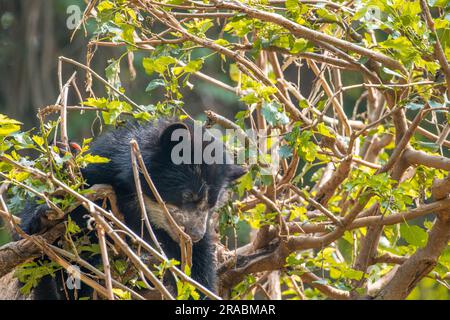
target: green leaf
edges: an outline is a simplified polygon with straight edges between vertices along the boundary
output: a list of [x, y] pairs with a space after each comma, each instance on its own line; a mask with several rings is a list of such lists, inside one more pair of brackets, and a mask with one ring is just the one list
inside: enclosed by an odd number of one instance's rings
[[96, 107], [94, 108], [106, 109], [106, 104], [107, 106], [108, 100], [105, 98], [88, 98], [83, 104], [87, 106]]
[[111, 160], [110, 159], [97, 155], [86, 154], [88, 155], [84, 156], [84, 161], [88, 163], [107, 163]]
[[309, 106], [308, 101], [305, 99], [301, 99], [299, 102], [299, 107], [302, 109], [308, 108]]
[[349, 279], [357, 280], [361, 280], [364, 275], [365, 274], [361, 271], [353, 269], [349, 268], [351, 269], [348, 269], [344, 270], [344, 276]]
[[386, 67], [383, 67], [382, 70], [384, 73], [399, 77], [399, 78], [403, 78], [403, 76], [401, 74]]
[[299, 207], [295, 205], [291, 211], [291, 215], [290, 220], [297, 219], [301, 220], [299, 221], [304, 221], [308, 220], [308, 218], [306, 214], [307, 210], [308, 209], [304, 206]]
[[418, 226], [414, 225], [401, 224], [400, 228], [400, 232], [403, 239], [404, 238], [407, 243], [414, 246], [419, 247], [424, 247], [426, 244], [428, 240], [428, 233], [424, 230]]
[[411, 102], [406, 105], [406, 109], [413, 110], [419, 110], [423, 108], [423, 104], [413, 103], [415, 102]]
[[144, 121], [148, 121], [151, 120], [152, 117], [148, 112], [144, 111], [142, 112], [141, 112], [133, 114], [133, 117], [136, 119]]
[[203, 62], [202, 58], [197, 60], [192, 60], [184, 67], [184, 71], [190, 73], [194, 73], [198, 71], [202, 68]]
[[75, 234], [80, 232], [81, 230], [81, 228], [73, 221], [69, 215], [68, 214], [68, 218], [66, 230], [66, 234]]
[[278, 154], [279, 152], [280, 157], [285, 159], [291, 157], [293, 154], [292, 150], [293, 151], [291, 147], [287, 145], [282, 145], [279, 149]]
[[16, 120], [8, 118], [8, 117], [2, 114], [0, 114], [0, 137], [9, 135], [20, 130], [20, 125], [22, 125], [22, 123]]
[[304, 52], [308, 48], [309, 42], [306, 40], [302, 38], [300, 39], [296, 39], [292, 48], [290, 52], [294, 54], [296, 54], [300, 52]]
[[255, 92], [251, 92], [249, 93], [241, 98], [240, 97], [240, 101], [242, 101], [247, 104], [253, 104], [259, 102], [260, 100], [256, 94]]
[[90, 106], [102, 109], [106, 109], [109, 111], [102, 111], [103, 120], [104, 120], [106, 124], [114, 124], [120, 115], [124, 112], [130, 112], [133, 110], [132, 106], [128, 103], [123, 101], [115, 100], [109, 101], [105, 98], [99, 98], [95, 99], [91, 98], [87, 98], [89, 99], [83, 104]]
[[184, 67], [174, 67], [173, 66], [172, 71], [175, 76], [177, 76], [183, 73], [184, 71]]
[[328, 283], [329, 285], [328, 280], [324, 279], [319, 279], [321, 280], [316, 280], [311, 283], [315, 283], [323, 285], [328, 285]]
[[147, 92], [149, 92], [159, 87], [165, 86], [165, 83], [163, 79], [155, 79], [151, 81], [150, 82], [147, 86], [145, 90]]
[[[248, 33], [254, 30], [254, 23], [253, 19], [242, 18], [241, 16], [237, 17], [228, 23], [224, 28], [225, 33], [226, 32], [233, 33], [237, 36], [239, 37], [243, 37]], [[237, 18], [238, 18], [238, 20], [234, 20]]]
[[32, 138], [35, 143], [39, 146], [41, 147], [44, 143], [44, 139], [41, 137], [36, 135], [35, 134]]
[[176, 59], [172, 57], [168, 56], [162, 56], [155, 59], [154, 59], [148, 57], [143, 59], [143, 66], [147, 74], [150, 75], [154, 72], [158, 73], [159, 74], [163, 74], [167, 69], [169, 65], [174, 64], [176, 63]]
[[325, 126], [325, 124], [321, 122], [317, 126], [318, 133], [324, 136], [334, 138], [334, 135], [330, 132], [329, 128]]
[[249, 172], [243, 176], [238, 180], [239, 182], [237, 186], [238, 192], [240, 196], [242, 196], [246, 190], [250, 190], [253, 186], [253, 180], [250, 172]]
[[211, 19], [195, 19], [185, 24], [187, 27], [189, 32], [194, 34], [198, 36], [204, 37], [205, 33], [214, 25]]
[[213, 42], [221, 46], [226, 46], [230, 44], [229, 41], [228, 41], [225, 39], [218, 39]]
[[320, 8], [316, 10], [316, 13], [319, 17], [329, 21], [340, 22], [340, 18], [339, 15], [336, 14], [331, 12], [324, 8]]
[[121, 37], [124, 41], [129, 43], [134, 44], [134, 37], [133, 35], [135, 30], [134, 26], [124, 23], [122, 23], [118, 26], [120, 26], [122, 31], [121, 36]]
[[36, 287], [44, 276], [50, 275], [53, 277], [55, 276], [55, 272], [61, 269], [61, 268], [57, 263], [53, 262], [40, 260], [39, 262], [33, 261], [24, 263], [15, 269], [14, 276], [18, 278], [20, 282], [24, 284], [20, 289], [20, 293], [27, 295], [31, 293], [32, 288]]
[[439, 259], [439, 263], [443, 264], [448, 269], [450, 270], [450, 247], [447, 247], [441, 255]]
[[290, 12], [293, 13], [299, 10], [299, 1], [297, 0], [286, 0], [285, 5], [286, 9]]
[[117, 288], [113, 288], [112, 290], [114, 294], [122, 300], [131, 300], [131, 293], [129, 291], [125, 291], [121, 289]]
[[429, 107], [435, 108], [439, 108], [443, 107], [443, 104], [433, 100], [429, 100], [428, 103], [431, 106]]
[[110, 1], [103, 1], [98, 4], [97, 9], [100, 12], [102, 12], [106, 10], [110, 10], [110, 9], [114, 8], [114, 4]]
[[433, 7], [439, 7], [446, 8], [444, 7], [448, 6], [448, 0], [428, 0], [429, 5]]
[[401, 36], [394, 39], [391, 38], [383, 42], [379, 43], [380, 46], [386, 49], [394, 50], [393, 56], [397, 59], [401, 60], [402, 62], [407, 64], [413, 61], [420, 53], [415, 49], [415, 46], [411, 43], [409, 39], [403, 36]]
[[84, 155], [78, 155], [76, 158], [76, 163], [82, 166], [83, 167], [89, 164], [100, 163], [107, 163], [111, 160], [110, 159], [97, 155], [88, 154]]
[[289, 123], [289, 118], [284, 112], [282, 109], [281, 105], [275, 102], [270, 102], [268, 103], [264, 102], [262, 106], [262, 113], [265, 119], [272, 125], [276, 125], [280, 124], [284, 125], [288, 123]]
[[431, 152], [435, 152], [439, 150], [439, 146], [437, 143], [433, 142], [421, 141], [417, 141], [417, 144], [421, 149], [426, 150]]

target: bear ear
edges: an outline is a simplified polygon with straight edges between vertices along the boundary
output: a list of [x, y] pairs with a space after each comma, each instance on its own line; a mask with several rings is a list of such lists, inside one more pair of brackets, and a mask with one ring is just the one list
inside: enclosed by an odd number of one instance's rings
[[229, 180], [229, 182], [232, 182], [238, 179], [248, 172], [246, 169], [240, 166], [236, 165], [232, 164], [234, 165], [229, 165], [229, 167], [227, 169], [227, 176]]
[[[160, 143], [161, 147], [167, 150], [171, 151], [173, 147], [181, 141], [186, 137], [190, 138], [190, 133], [189, 129], [186, 124], [179, 122], [168, 125], [161, 133], [160, 136]], [[182, 131], [178, 132], [177, 130], [185, 130], [184, 132]]]
[[[190, 157], [190, 155], [185, 155], [184, 152], [190, 152], [191, 138], [191, 134], [189, 128], [186, 124], [179, 122], [175, 122], [177, 123], [172, 123], [165, 128], [163, 130], [160, 135], [159, 140], [161, 155], [164, 159], [173, 161], [172, 156], [172, 151], [178, 144], [182, 144], [184, 146], [181, 152], [183, 153], [182, 158], [186, 157]], [[185, 149], [187, 143], [189, 146], [185, 151]]]

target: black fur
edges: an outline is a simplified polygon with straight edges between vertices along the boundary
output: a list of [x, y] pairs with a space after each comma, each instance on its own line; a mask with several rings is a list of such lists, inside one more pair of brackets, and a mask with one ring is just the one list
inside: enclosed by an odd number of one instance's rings
[[[103, 164], [92, 164], [83, 169], [82, 173], [89, 186], [96, 184], [109, 184], [114, 188], [119, 208], [125, 219], [125, 223], [136, 233], [140, 235], [142, 221], [137, 198], [131, 163], [130, 148], [129, 140], [134, 139], [138, 142], [146, 166], [158, 191], [165, 202], [189, 212], [193, 210], [197, 202], [207, 198], [208, 208], [213, 210], [228, 184], [246, 172], [241, 167], [229, 164], [182, 164], [176, 165], [171, 161], [170, 152], [174, 144], [168, 138], [174, 129], [182, 127], [187, 127], [193, 136], [193, 123], [188, 121], [182, 125], [172, 120], [160, 120], [156, 122], [140, 125], [135, 123], [106, 133], [94, 141], [90, 149], [92, 154], [109, 158], [111, 162]], [[214, 255], [214, 249], [208, 229], [204, 237], [193, 245], [193, 258], [192, 277], [203, 285], [214, 291], [215, 285], [216, 271]], [[22, 228], [30, 234], [42, 231], [46, 208], [45, 205], [28, 204], [22, 215]], [[62, 291], [62, 284], [57, 278], [45, 277], [34, 291], [35, 299], [53, 299], [64, 298]], [[180, 259], [180, 250], [178, 245], [165, 230], [156, 225], [152, 225], [157, 237], [169, 258]], [[84, 226], [86, 222], [83, 217], [87, 212], [80, 207], [71, 216], [80, 226]], [[143, 176], [141, 176], [143, 191], [148, 198], [155, 199]], [[188, 192], [195, 192], [195, 200], [187, 200], [182, 196]], [[146, 234], [145, 239], [150, 242], [150, 237]], [[203, 143], [202, 149], [208, 144]], [[207, 189], [202, 185], [206, 183]], [[196, 165], [198, 170], [193, 170]]]

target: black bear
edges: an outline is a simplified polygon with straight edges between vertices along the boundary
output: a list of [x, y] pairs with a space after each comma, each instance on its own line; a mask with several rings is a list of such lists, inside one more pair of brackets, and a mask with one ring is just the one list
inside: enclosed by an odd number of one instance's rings
[[[97, 184], [108, 184], [112, 186], [116, 194], [119, 210], [123, 214], [126, 225], [140, 235], [142, 220], [132, 169], [130, 148], [130, 140], [134, 139], [138, 142], [144, 162], [158, 191], [176, 222], [189, 234], [193, 242], [193, 251], [191, 277], [214, 292], [215, 287], [216, 269], [214, 261], [214, 247], [210, 235], [209, 218], [213, 210], [221, 203], [227, 186], [246, 172], [243, 168], [229, 162], [230, 158], [219, 141], [209, 136], [209, 141], [202, 140], [198, 144], [193, 138], [196, 124], [189, 120], [181, 122], [170, 119], [162, 119], [144, 124], [133, 123], [103, 134], [92, 143], [90, 153], [111, 159], [108, 163], [91, 164], [82, 170], [82, 174], [89, 186]], [[172, 234], [167, 219], [145, 180], [141, 177], [146, 209], [151, 224], [157, 238], [168, 257], [180, 260], [180, 250], [176, 236]], [[34, 299], [65, 299], [64, 284], [56, 277], [47, 276], [43, 278], [34, 290]], [[42, 231], [44, 227], [42, 223], [47, 208], [32, 203], [27, 205], [22, 215], [22, 229], [30, 234]], [[215, 148], [211, 154], [216, 162], [207, 161], [201, 156], [200, 162], [195, 152], [203, 153], [213, 142], [223, 148]], [[77, 223], [86, 225], [86, 211], [81, 206], [70, 214]], [[181, 141], [173, 141], [173, 135], [180, 128], [188, 135], [179, 135]], [[178, 153], [173, 152], [180, 142], [188, 143], [187, 148]], [[78, 296], [92, 294], [89, 289]], [[149, 234], [144, 234], [145, 241], [150, 242]], [[205, 133], [205, 129], [201, 128], [201, 137]], [[178, 156], [185, 160], [174, 159], [174, 156]]]

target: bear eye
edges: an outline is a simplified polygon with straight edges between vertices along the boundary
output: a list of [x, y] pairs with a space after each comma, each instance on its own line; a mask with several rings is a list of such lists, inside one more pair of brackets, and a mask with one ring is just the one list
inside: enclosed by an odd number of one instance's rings
[[182, 199], [186, 202], [194, 201], [193, 200], [194, 197], [192, 192], [190, 191], [186, 191], [182, 193]]

